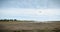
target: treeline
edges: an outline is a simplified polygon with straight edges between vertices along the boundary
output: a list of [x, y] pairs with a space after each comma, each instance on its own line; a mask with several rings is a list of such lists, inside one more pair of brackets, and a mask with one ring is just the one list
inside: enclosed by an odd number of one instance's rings
[[17, 21], [17, 19], [0, 19], [0, 21]]
[[35, 22], [33, 20], [31, 21], [27, 20], [23, 20], [11, 19], [0, 19], [0, 23], [1, 21], [4, 22], [8, 22], [12, 21], [13, 23], [13, 21], [20, 22]]

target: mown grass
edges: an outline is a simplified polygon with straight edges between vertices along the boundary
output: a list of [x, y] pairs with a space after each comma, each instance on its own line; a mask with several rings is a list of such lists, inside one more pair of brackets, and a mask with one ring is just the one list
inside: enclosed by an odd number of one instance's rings
[[30, 22], [21, 22], [17, 21], [19, 22], [15, 21], [11, 21], [7, 22], [9, 21], [6, 22], [2, 21], [4, 22], [0, 21], [0, 32], [60, 32], [60, 22], [57, 21], [49, 23], [42, 22], [44, 23], [40, 22], [38, 23]]
[[60, 30], [0, 30], [0, 32], [60, 32]]

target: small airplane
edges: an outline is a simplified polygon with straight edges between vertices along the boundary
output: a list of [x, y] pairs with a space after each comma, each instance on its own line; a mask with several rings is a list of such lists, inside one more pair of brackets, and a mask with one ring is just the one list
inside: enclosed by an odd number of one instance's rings
[[39, 13], [42, 13], [42, 11], [39, 11]]

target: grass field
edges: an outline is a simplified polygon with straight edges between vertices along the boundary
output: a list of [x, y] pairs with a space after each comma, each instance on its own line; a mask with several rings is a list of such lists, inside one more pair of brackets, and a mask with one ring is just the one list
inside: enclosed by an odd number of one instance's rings
[[26, 22], [28, 21], [25, 22], [21, 21], [23, 22], [19, 21], [0, 21], [0, 32], [60, 32], [60, 21], [56, 21], [46, 22]]

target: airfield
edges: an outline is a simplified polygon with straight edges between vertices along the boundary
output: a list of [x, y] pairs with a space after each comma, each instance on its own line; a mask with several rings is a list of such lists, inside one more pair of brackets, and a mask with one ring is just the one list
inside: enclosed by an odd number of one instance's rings
[[40, 22], [28, 21], [0, 21], [0, 32], [60, 32], [60, 21], [52, 21]]

